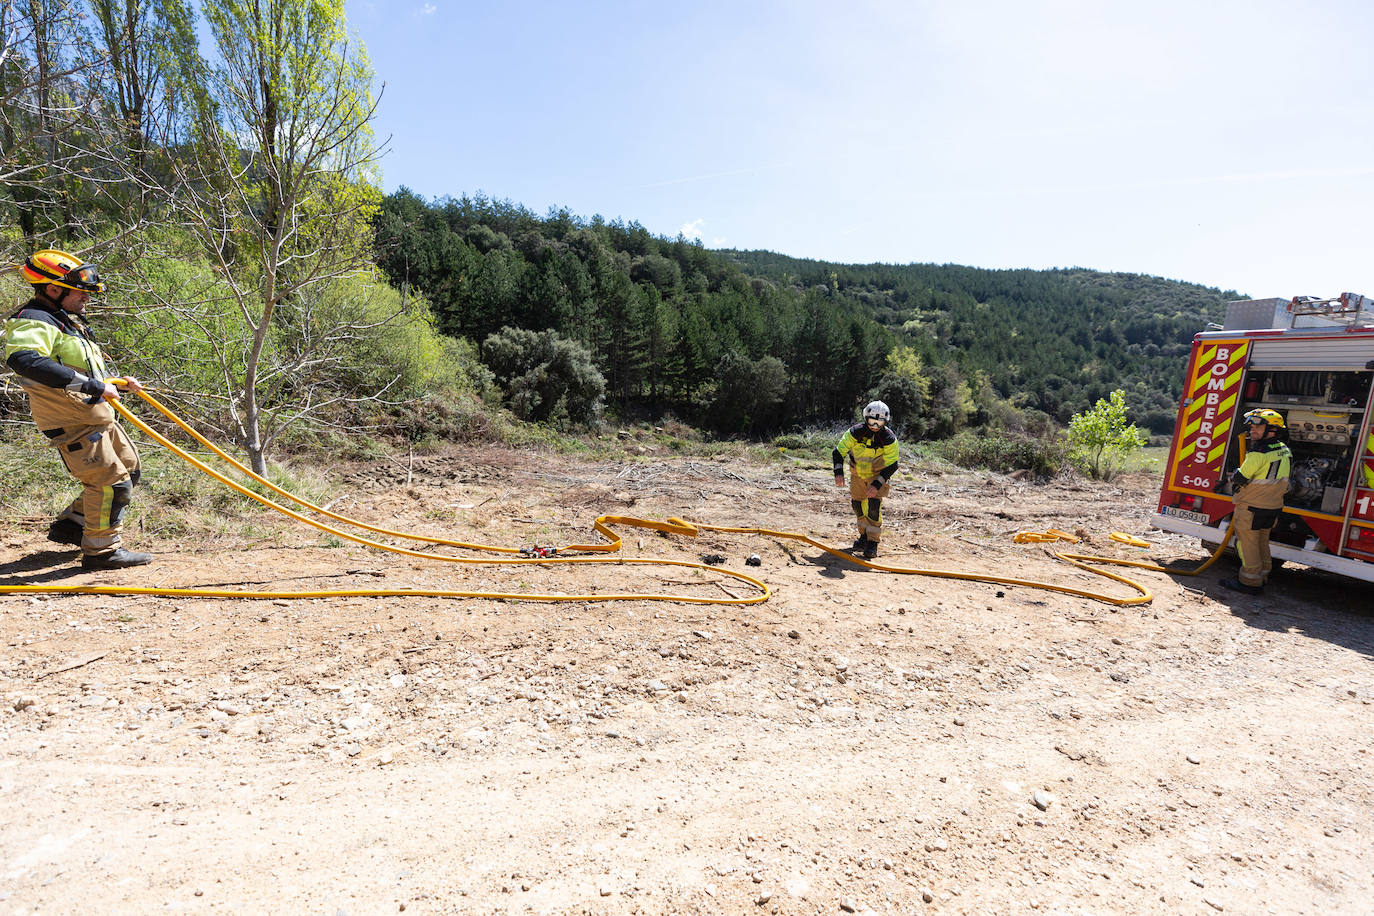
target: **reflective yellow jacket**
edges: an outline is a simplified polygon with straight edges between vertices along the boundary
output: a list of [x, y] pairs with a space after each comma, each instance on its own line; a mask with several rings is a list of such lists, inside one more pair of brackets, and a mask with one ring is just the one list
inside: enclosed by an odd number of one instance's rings
[[876, 431], [870, 430], [866, 424], [859, 424], [845, 431], [832, 453], [832, 461], [836, 477], [842, 475], [845, 458], [855, 468], [855, 472], [862, 480], [873, 481], [880, 487], [895, 475], [898, 465], [899, 445], [896, 437], [886, 425]]

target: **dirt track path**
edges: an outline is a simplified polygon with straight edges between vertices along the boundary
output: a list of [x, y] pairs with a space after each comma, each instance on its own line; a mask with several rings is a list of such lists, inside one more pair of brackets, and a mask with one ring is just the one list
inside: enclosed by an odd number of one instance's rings
[[[691, 559], [719, 552], [737, 569], [754, 552], [777, 597], [750, 609], [637, 602], [558, 605], [456, 600], [206, 601], [98, 597], [0, 599], [0, 911], [444, 912], [738, 913], [939, 912], [1365, 912], [1374, 896], [1370, 714], [1374, 693], [1374, 589], [1306, 571], [1283, 572], [1266, 598], [1237, 600], [1214, 585], [1226, 567], [1193, 581], [1144, 572], [1155, 603], [1126, 609], [1048, 592], [866, 572], [798, 546], [715, 534], [692, 541], [630, 533], [626, 554]], [[589, 465], [528, 455], [499, 470], [458, 454], [410, 469], [411, 487], [392, 491], [373, 469], [350, 511], [367, 518], [504, 544], [584, 539], [590, 517], [608, 512], [804, 530], [837, 544], [853, 538], [825, 469], [744, 468], [697, 461]], [[1142, 533], [1154, 482], [1021, 484], [997, 476], [916, 473], [891, 502], [884, 556], [893, 563], [1079, 581], [1081, 575], [1008, 536], [1017, 529], [1083, 529], [1101, 552], [1129, 551], [1104, 539], [1111, 529]], [[157, 566], [101, 577], [110, 581], [274, 583], [284, 588], [339, 587], [349, 582], [531, 588], [623, 590], [626, 580], [719, 592], [711, 577], [622, 566], [519, 571], [459, 569], [324, 545], [308, 532], [286, 531], [276, 546], [246, 545], [210, 567], [194, 549], [162, 546]], [[33, 534], [7, 531], [0, 561], [6, 575], [36, 576], [70, 563]], [[1192, 544], [1153, 533], [1159, 555], [1198, 554]]]

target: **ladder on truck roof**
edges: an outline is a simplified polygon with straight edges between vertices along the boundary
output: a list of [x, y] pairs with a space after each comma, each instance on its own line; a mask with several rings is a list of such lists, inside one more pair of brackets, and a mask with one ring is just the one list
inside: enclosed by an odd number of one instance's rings
[[1363, 326], [1374, 326], [1374, 299], [1352, 292], [1346, 292], [1337, 297], [1325, 299], [1307, 296], [1294, 296], [1288, 304], [1286, 310], [1290, 318], [1290, 326], [1297, 326], [1291, 323], [1299, 318], [1306, 317], [1321, 319], [1335, 323], [1354, 327]]

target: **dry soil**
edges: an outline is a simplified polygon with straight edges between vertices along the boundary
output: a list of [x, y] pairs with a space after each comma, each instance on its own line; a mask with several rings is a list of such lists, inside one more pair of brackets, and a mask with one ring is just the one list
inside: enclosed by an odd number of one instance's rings
[[[1261, 599], [1220, 590], [1229, 561], [1194, 579], [1141, 570], [1153, 603], [1128, 607], [1031, 588], [869, 571], [811, 547], [767, 537], [707, 533], [694, 540], [626, 529], [623, 555], [696, 561], [713, 554], [769, 583], [775, 596], [754, 606], [595, 600], [565, 604], [442, 598], [246, 599], [5, 595], [0, 608], [0, 913], [471, 913], [1370, 913], [1374, 892], [1370, 713], [1374, 692], [1374, 586], [1303, 569], [1281, 570]], [[592, 518], [605, 513], [801, 531], [838, 546], [854, 538], [846, 497], [823, 466], [641, 456], [600, 464], [551, 455], [457, 451], [417, 461], [337, 469], [338, 510], [383, 526], [508, 546], [587, 542]], [[152, 567], [88, 575], [38, 533], [11, 525], [0, 533], [0, 581], [287, 590], [400, 587], [606, 595], [619, 592], [744, 597], [751, 589], [712, 570], [634, 565], [460, 566], [351, 546], [298, 525], [256, 542], [150, 543], [131, 531], [131, 546], [158, 554]], [[993, 474], [918, 469], [902, 474], [887, 507], [882, 560], [893, 565], [1026, 577], [1130, 596], [1130, 588], [1080, 573], [1012, 534], [1053, 527], [1085, 534], [1088, 553], [1202, 560], [1197, 543], [1145, 528], [1158, 480], [1024, 482]], [[1146, 536], [1148, 551], [1109, 541], [1111, 530]]]

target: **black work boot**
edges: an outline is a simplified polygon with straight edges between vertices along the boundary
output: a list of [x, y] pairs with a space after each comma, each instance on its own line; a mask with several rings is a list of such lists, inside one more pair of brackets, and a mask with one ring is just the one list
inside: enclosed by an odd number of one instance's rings
[[90, 570], [118, 569], [149, 564], [153, 558], [150, 554], [132, 552], [118, 547], [113, 553], [98, 555], [83, 555], [81, 563], [83, 569]]
[[1260, 595], [1264, 593], [1264, 586], [1255, 586], [1243, 583], [1236, 579], [1221, 579], [1219, 583], [1224, 589], [1254, 595]]
[[854, 541], [852, 549], [859, 551], [865, 550], [869, 543], [869, 541], [866, 535], [862, 535]]
[[865, 545], [863, 549], [863, 559], [874, 559], [877, 555], [878, 545], [876, 541], [869, 540]]
[[62, 518], [53, 522], [47, 534], [48, 540], [59, 544], [75, 546], [80, 546], [83, 538], [83, 527], [71, 519]]

